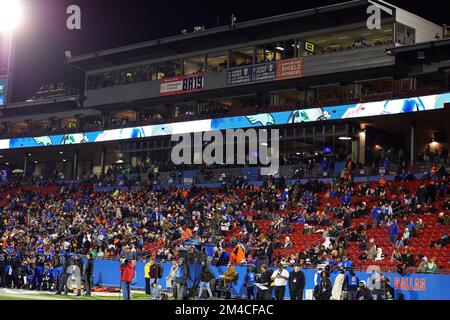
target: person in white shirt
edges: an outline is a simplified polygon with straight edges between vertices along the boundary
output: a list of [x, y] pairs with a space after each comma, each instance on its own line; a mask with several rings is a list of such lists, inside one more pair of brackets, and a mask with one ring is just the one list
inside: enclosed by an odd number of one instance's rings
[[273, 273], [271, 279], [274, 283], [274, 289], [275, 299], [278, 300], [282, 300], [284, 299], [286, 286], [289, 278], [289, 272], [280, 264], [279, 266], [278, 264], [278, 269]]

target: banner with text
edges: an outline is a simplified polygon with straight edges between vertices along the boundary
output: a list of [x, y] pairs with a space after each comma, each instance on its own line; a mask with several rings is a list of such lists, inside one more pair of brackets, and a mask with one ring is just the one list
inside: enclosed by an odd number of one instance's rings
[[239, 85], [253, 83], [288, 79], [302, 77], [303, 75], [303, 57], [298, 58], [288, 59], [275, 62], [271, 62], [254, 65], [251, 65], [229, 69], [227, 72], [227, 85]]
[[195, 74], [178, 76], [176, 77], [165, 78], [161, 79], [160, 91], [160, 95], [163, 96], [183, 94], [191, 93], [203, 90], [204, 86], [204, 73], [197, 73]]

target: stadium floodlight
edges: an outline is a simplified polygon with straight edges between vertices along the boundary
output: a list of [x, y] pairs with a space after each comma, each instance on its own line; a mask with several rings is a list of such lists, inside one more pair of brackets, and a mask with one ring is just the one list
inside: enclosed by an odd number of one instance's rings
[[12, 31], [17, 28], [20, 23], [22, 15], [22, 5], [21, 0], [0, 0], [0, 31]]

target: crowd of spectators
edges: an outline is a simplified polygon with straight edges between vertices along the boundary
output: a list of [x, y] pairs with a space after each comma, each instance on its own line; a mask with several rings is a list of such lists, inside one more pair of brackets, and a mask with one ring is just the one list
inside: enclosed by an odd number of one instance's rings
[[[382, 178], [379, 182], [356, 184], [350, 180], [336, 181], [330, 185], [315, 180], [287, 185], [283, 177], [267, 179], [261, 187], [244, 183], [224, 184], [216, 189], [170, 187], [166, 190], [160, 190], [151, 185], [128, 191], [95, 192], [93, 182], [70, 183], [34, 177], [30, 185], [18, 177], [2, 183], [0, 195], [0, 209], [2, 216], [0, 223], [1, 243], [10, 260], [18, 256], [20, 263], [33, 261], [38, 253], [47, 257], [46, 267], [51, 268], [51, 257], [63, 254], [89, 254], [94, 258], [124, 258], [138, 260], [153, 256], [158, 260], [169, 261], [176, 257], [179, 249], [189, 249], [182, 240], [192, 240], [214, 244], [214, 250], [210, 252], [210, 259], [216, 264], [271, 265], [311, 267], [321, 265], [331, 268], [349, 268], [365, 260], [381, 261], [386, 258], [376, 239], [366, 236], [371, 230], [386, 227], [395, 250], [391, 258], [396, 261], [399, 273], [411, 272], [412, 268], [425, 272], [436, 272], [440, 269], [433, 257], [420, 256], [420, 252], [413, 252], [408, 244], [412, 238], [419, 238], [425, 225], [418, 215], [435, 215], [437, 223], [447, 226], [449, 222], [448, 173], [423, 181], [416, 190], [410, 190], [402, 184], [386, 181]], [[317, 237], [301, 250], [293, 238], [300, 225], [302, 236], [313, 235]], [[431, 248], [442, 248], [448, 245], [448, 234], [428, 243]], [[358, 244], [359, 256], [349, 255], [348, 250], [352, 243]], [[433, 204], [446, 198], [442, 212]], [[259, 222], [270, 222], [266, 227]], [[402, 233], [400, 226], [407, 226]]]

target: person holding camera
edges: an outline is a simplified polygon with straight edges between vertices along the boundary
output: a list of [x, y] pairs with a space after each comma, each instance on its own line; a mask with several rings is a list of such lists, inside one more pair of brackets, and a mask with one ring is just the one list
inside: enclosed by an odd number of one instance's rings
[[121, 287], [123, 298], [123, 300], [129, 300], [131, 299], [130, 290], [130, 285], [133, 280], [134, 276], [134, 266], [132, 262], [131, 262], [127, 259], [121, 259], [121, 266], [120, 264], [119, 269], [121, 272]]
[[211, 299], [212, 297], [213, 299], [213, 295], [210, 287], [210, 283], [213, 277], [213, 275], [211, 271], [205, 263], [203, 266], [203, 268], [200, 283], [199, 288], [198, 299], [201, 299], [203, 291], [203, 289], [206, 289]]
[[278, 300], [282, 300], [284, 299], [286, 286], [289, 279], [289, 272], [285, 269], [283, 267], [280, 263], [277, 270], [272, 274], [271, 280], [274, 282], [274, 289], [275, 299]]

